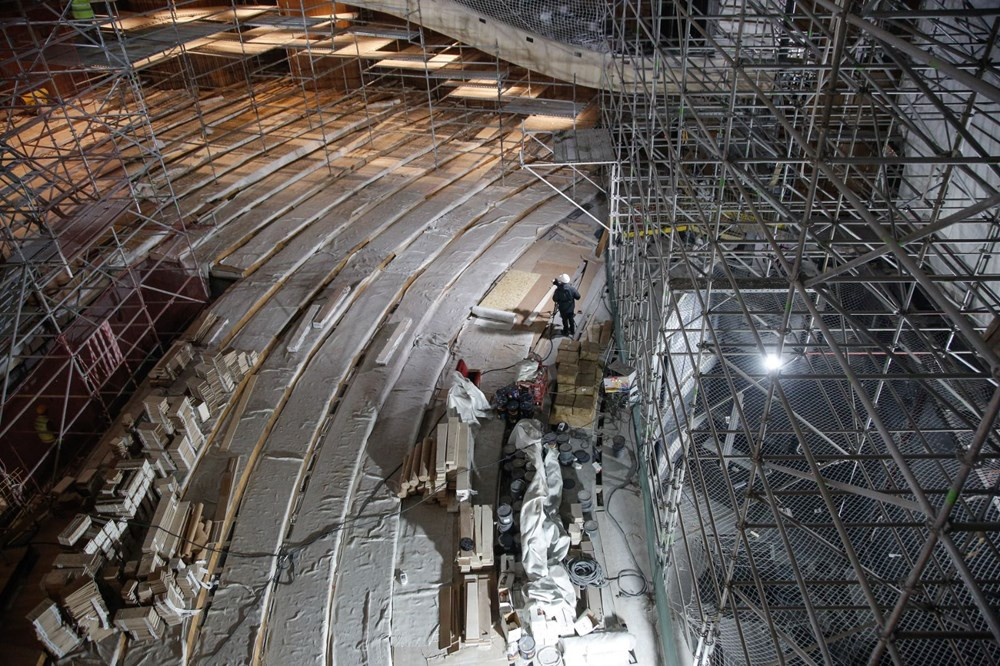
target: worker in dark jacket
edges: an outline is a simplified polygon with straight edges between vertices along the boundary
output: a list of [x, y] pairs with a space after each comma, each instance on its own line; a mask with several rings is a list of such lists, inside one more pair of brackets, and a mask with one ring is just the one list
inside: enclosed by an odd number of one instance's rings
[[562, 335], [571, 337], [575, 337], [575, 302], [580, 299], [580, 294], [576, 288], [572, 286], [570, 277], [566, 274], [562, 274], [552, 282], [557, 286], [553, 296], [553, 301], [557, 304], [562, 321]]

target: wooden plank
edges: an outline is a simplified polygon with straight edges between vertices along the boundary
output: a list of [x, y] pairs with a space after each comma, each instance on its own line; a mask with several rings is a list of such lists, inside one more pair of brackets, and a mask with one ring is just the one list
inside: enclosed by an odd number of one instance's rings
[[447, 445], [447, 426], [444, 424], [439, 424], [437, 428], [435, 446], [435, 468], [434, 472], [435, 484], [435, 491], [441, 490], [446, 483], [447, 463], [446, 465]]
[[396, 324], [396, 326], [376, 360], [376, 365], [386, 366], [395, 354], [403, 337], [408, 331], [412, 323], [411, 318], [407, 317]]
[[493, 555], [493, 539], [494, 535], [493, 514], [493, 510], [491, 505], [483, 505], [482, 535], [482, 545], [480, 552], [486, 566], [492, 566], [494, 562]]
[[453, 643], [453, 630], [452, 587], [449, 585], [444, 585], [439, 588], [439, 606], [440, 618], [439, 641], [439, 649], [447, 649], [451, 647]]
[[480, 630], [479, 639], [485, 643], [489, 643], [490, 639], [490, 629], [492, 625], [492, 615], [491, 611], [489, 578], [486, 576], [479, 576], [477, 585], [478, 597], [479, 627]]
[[445, 437], [447, 442], [446, 461], [446, 470], [450, 472], [457, 468], [457, 446], [458, 442], [457, 433], [457, 429], [453, 434], [449, 424], [440, 424], [439, 428], [444, 427], [446, 432]]
[[464, 633], [466, 642], [475, 642], [479, 640], [481, 635], [480, 622], [479, 581], [477, 576], [471, 575], [466, 575], [464, 581], [465, 620]]
[[470, 484], [470, 453], [466, 437], [462, 434], [466, 431], [463, 429], [458, 429], [458, 435], [456, 438], [456, 451], [457, 449], [456, 462], [457, 463], [455, 488], [456, 496], [461, 502], [467, 502], [470, 498], [471, 487]]
[[430, 465], [432, 450], [435, 441], [431, 438], [427, 438], [422, 441], [420, 452], [418, 479], [421, 482], [427, 482], [430, 478]]

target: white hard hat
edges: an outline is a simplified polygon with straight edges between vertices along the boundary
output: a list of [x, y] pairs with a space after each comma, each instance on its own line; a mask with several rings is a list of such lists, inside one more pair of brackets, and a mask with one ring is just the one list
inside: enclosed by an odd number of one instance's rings
[[569, 284], [571, 281], [571, 279], [569, 275], [564, 273], [564, 274], [559, 275], [557, 279], [561, 283], [565, 284]]

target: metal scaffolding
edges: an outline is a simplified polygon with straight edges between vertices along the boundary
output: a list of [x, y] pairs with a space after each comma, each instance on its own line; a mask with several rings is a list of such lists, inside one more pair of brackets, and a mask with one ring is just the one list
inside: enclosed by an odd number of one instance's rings
[[632, 92], [602, 96], [603, 115], [618, 154], [610, 174], [612, 234], [609, 250], [624, 361], [638, 372], [644, 467], [649, 476], [657, 556], [679, 646], [700, 664], [1000, 664], [1000, 440], [994, 423], [1000, 406], [997, 347], [993, 329], [1000, 306], [996, 261], [1000, 196], [1000, 73], [996, 65], [1000, 13], [995, 3], [738, 0], [666, 2], [615, 1], [610, 78], [636, 82]]
[[305, 142], [314, 142], [329, 170], [332, 143], [352, 113], [368, 116], [368, 140], [380, 112], [392, 104], [414, 119], [402, 132], [430, 136], [437, 142], [492, 132], [510, 141], [501, 158], [510, 170], [541, 149], [521, 150], [522, 129], [573, 127], [585, 112], [596, 119], [596, 93], [528, 72], [420, 26], [420, 2], [414, 2], [412, 15], [399, 19], [317, 0], [280, 0], [274, 7], [229, 2], [134, 0], [128, 3], [95, 2], [88, 5], [94, 16], [68, 2], [20, 3], [0, 21], [0, 64], [5, 82], [0, 99], [4, 123], [0, 145], [0, 216], [4, 220], [0, 269], [0, 352], [3, 379], [0, 407], [0, 510], [19, 509], [31, 495], [49, 486], [61, 465], [99, 437], [150, 367], [207, 301], [212, 259], [199, 256], [199, 248], [227, 212], [226, 199], [207, 194], [214, 183], [234, 180], [238, 167], [259, 156], [288, 157]]

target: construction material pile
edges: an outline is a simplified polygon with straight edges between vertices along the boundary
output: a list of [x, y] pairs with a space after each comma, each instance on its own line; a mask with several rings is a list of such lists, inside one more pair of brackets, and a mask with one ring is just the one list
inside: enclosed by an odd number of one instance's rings
[[206, 517], [203, 503], [181, 500], [189, 475], [202, 454], [223, 407], [229, 402], [237, 385], [258, 361], [255, 354], [233, 351], [217, 353], [196, 350], [189, 342], [178, 342], [150, 374], [157, 387], [146, 390], [110, 429], [103, 442], [106, 453], [100, 463], [60, 482], [52, 492], [68, 503], [92, 506], [91, 512], [74, 515], [57, 539], [69, 551], [58, 556], [40, 584], [48, 597], [27, 615], [41, 641], [53, 656], [61, 658], [86, 641], [101, 641], [122, 631], [135, 641], [161, 638], [166, 628], [179, 625], [187, 617], [197, 612], [200, 594], [207, 585], [207, 562], [212, 543], [219, 542], [215, 521]]
[[420, 493], [441, 504], [448, 507], [449, 512], [458, 512], [459, 502], [467, 502], [471, 497], [470, 465], [473, 458], [474, 439], [471, 427], [457, 416], [449, 416], [447, 423], [438, 423], [434, 436], [419, 441], [403, 461], [398, 497], [403, 498]]
[[556, 367], [557, 387], [550, 418], [550, 422], [564, 422], [573, 427], [585, 427], [595, 422], [599, 398], [599, 388], [603, 373], [599, 363], [601, 348], [599, 342], [565, 340], [559, 348]]

